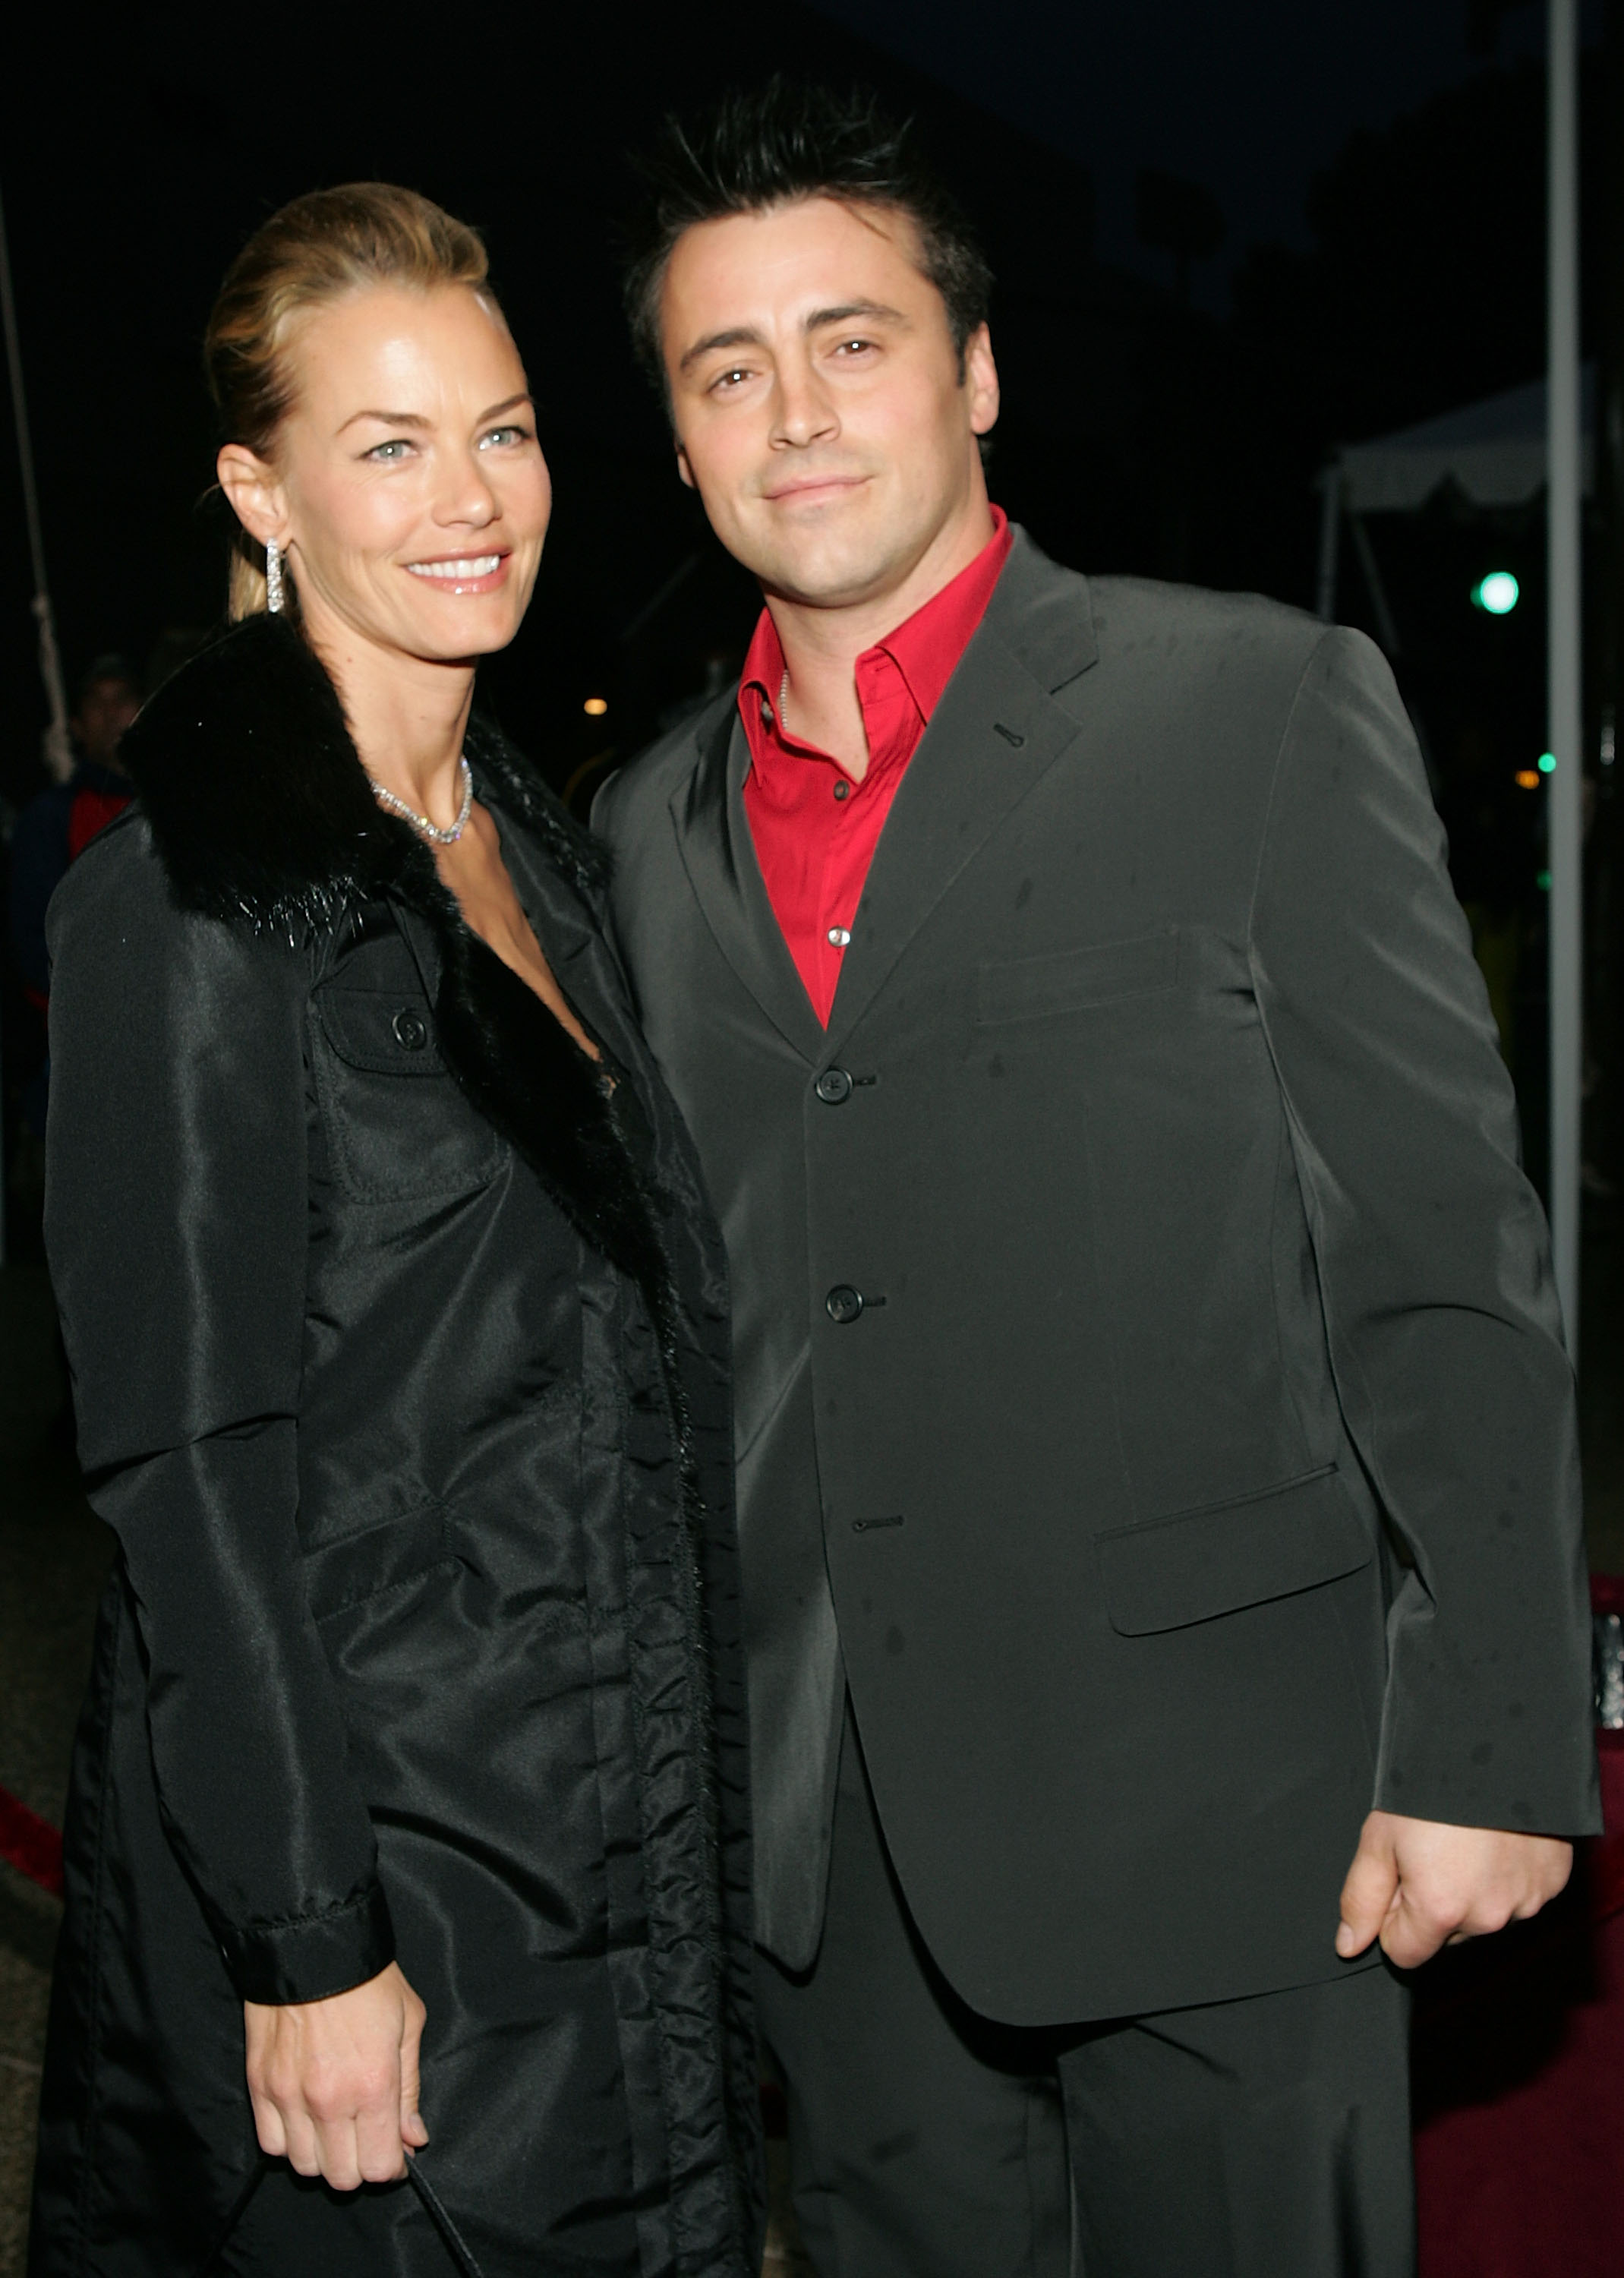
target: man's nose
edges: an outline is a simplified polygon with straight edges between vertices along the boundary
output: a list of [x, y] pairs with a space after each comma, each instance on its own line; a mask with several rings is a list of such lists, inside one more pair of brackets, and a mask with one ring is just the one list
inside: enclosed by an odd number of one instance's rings
[[839, 432], [839, 419], [834, 403], [812, 371], [804, 368], [779, 372], [773, 440], [797, 447], [827, 439]]

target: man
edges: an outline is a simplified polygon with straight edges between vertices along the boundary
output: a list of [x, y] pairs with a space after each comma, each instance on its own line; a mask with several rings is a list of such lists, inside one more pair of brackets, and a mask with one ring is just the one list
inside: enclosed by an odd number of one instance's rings
[[774, 88], [667, 141], [629, 305], [668, 398], [680, 472], [766, 599], [739, 685], [604, 790], [595, 816], [616, 852], [615, 917], [649, 1036], [697, 1137], [730, 1250], [757, 1819], [760, 2012], [787, 2092], [796, 2204], [820, 2278], [1003, 2278], [1067, 2270], [1071, 2221], [1088, 2278], [1397, 2278], [1412, 2257], [1402, 1968], [1544, 1904], [1596, 1819], [1573, 1404], [1537, 1204], [1517, 1168], [1513, 1113], [1410, 730], [1373, 647], [1272, 604], [1060, 570], [988, 504], [980, 447], [999, 406], [983, 264], [907, 141], [864, 108]]

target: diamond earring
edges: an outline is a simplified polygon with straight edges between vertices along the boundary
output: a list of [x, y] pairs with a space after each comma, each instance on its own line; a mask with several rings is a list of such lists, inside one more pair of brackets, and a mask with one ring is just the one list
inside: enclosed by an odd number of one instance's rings
[[283, 548], [272, 539], [265, 543], [266, 608], [270, 614], [279, 614], [285, 608], [283, 567]]

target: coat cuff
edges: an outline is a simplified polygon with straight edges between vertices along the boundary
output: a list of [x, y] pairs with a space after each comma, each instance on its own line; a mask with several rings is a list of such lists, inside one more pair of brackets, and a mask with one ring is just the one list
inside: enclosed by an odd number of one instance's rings
[[375, 1883], [343, 1905], [319, 1915], [247, 1928], [223, 1926], [220, 1950], [240, 1998], [263, 2005], [285, 2005], [320, 2000], [369, 1981], [395, 1960], [395, 1940], [388, 1904], [381, 1885]]

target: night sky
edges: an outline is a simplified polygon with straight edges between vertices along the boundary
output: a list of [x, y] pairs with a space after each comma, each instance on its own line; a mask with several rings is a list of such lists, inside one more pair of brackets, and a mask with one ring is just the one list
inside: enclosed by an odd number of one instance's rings
[[[1483, 50], [1472, 51], [1468, 0], [1361, 0], [1339, 7], [1303, 0], [1139, 0], [1107, 6], [1095, 0], [1014, 0], [996, 11], [1000, 37], [987, 37], [988, 10], [963, 0], [820, 0], [821, 9], [1088, 166], [1095, 180], [1101, 255], [1156, 273], [1156, 261], [1134, 239], [1133, 188], [1139, 169], [1149, 165], [1189, 177], [1215, 190], [1224, 210], [1229, 234], [1206, 292], [1216, 305], [1232, 260], [1255, 240], [1306, 242], [1304, 201], [1311, 179], [1356, 128], [1378, 128], [1440, 89], [1456, 85], [1494, 60], [1543, 55], [1544, 8], [1540, 0], [1512, 0]], [[1599, 34], [1600, 6], [1592, 4], [1582, 19], [1588, 33]]]

